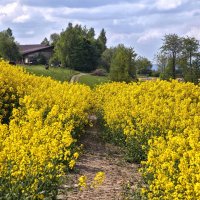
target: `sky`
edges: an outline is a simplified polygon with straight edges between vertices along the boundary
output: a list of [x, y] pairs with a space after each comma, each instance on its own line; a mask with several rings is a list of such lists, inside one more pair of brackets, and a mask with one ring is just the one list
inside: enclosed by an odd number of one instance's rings
[[163, 42], [162, 40], [165, 34], [177, 33], [180, 36], [190, 36], [200, 40], [200, 0], [15, 0], [0, 0], [0, 31], [5, 30], [9, 27], [13, 30], [13, 34], [17, 42], [21, 44], [39, 44], [45, 37], [49, 38], [50, 34], [55, 33], [59, 33], [63, 30], [65, 30], [69, 22], [76, 24], [80, 24], [88, 28], [92, 27], [95, 28], [97, 37], [102, 28], [105, 29], [107, 37], [107, 47], [115, 46], [121, 43], [125, 44], [128, 47], [133, 47], [138, 55], [146, 57], [152, 61], [154, 61], [154, 56], [159, 50]]

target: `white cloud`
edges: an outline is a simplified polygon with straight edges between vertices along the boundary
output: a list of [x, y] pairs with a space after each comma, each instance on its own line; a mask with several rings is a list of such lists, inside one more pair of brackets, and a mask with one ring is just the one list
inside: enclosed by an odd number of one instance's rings
[[199, 40], [200, 40], [200, 28], [198, 27], [191, 27], [189, 31], [188, 32], [187, 31], [185, 35], [184, 33], [184, 35], [192, 37], [194, 37]]
[[0, 3], [0, 13], [1, 13], [0, 17], [1, 23], [5, 23], [6, 24], [8, 22], [17, 22], [17, 23], [25, 21], [27, 18], [26, 13], [25, 15], [26, 8], [25, 10], [25, 6], [20, 5], [19, 1], [14, 1], [16, 2], [1, 5]]
[[161, 10], [165, 10], [174, 9], [181, 5], [185, 0], [156, 0], [155, 5], [157, 9]]
[[18, 2], [13, 2], [15, 3], [11, 3], [4, 5], [0, 5], [0, 12], [6, 14], [6, 16], [12, 15], [16, 10], [18, 7]]
[[156, 38], [161, 38], [163, 35], [163, 30], [153, 29], [151, 30], [149, 30], [145, 32], [139, 37], [137, 41], [139, 43], [141, 43], [150, 42], [148, 41]]
[[94, 26], [97, 35], [103, 27], [107, 31], [108, 46], [114, 46], [120, 43], [130, 46], [136, 47], [137, 52], [144, 56], [152, 56], [152, 52], [156, 52], [162, 42], [162, 37], [166, 34], [175, 33], [181, 36], [187, 35], [197, 37], [195, 38], [200, 39], [200, 31], [198, 27], [200, 27], [199, 12], [200, 14], [200, 0], [101, 0], [103, 1], [95, 0], [56, 0], [43, 1], [39, 0], [0, 0], [0, 31], [10, 27], [17, 41], [21, 43], [37, 43], [42, 41], [44, 37], [48, 37], [51, 33], [60, 32], [67, 27], [69, 22], [85, 25], [89, 28]]
[[26, 22], [30, 19], [30, 15], [26, 14], [22, 14], [24, 15], [19, 16], [12, 21], [15, 23], [22, 23]]

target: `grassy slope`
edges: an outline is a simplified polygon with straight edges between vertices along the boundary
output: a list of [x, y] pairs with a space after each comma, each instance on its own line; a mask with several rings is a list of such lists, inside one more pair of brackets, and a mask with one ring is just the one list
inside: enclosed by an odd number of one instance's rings
[[89, 75], [84, 75], [80, 77], [78, 82], [88, 85], [93, 88], [94, 86], [99, 84], [109, 82], [109, 78], [104, 76], [95, 76], [91, 75], [87, 74]]
[[77, 73], [76, 71], [68, 69], [51, 67], [47, 70], [46, 71], [45, 66], [41, 65], [35, 65], [31, 66], [24, 66], [28, 73], [29, 72], [39, 76], [48, 76], [52, 77], [52, 78], [62, 82], [65, 81], [69, 81], [73, 75]]
[[[64, 81], [69, 81], [73, 75], [78, 74], [78, 72], [76, 71], [64, 68], [59, 68], [51, 67], [47, 70], [46, 71], [45, 66], [41, 65], [32, 65], [30, 66], [24, 66], [24, 68], [28, 71], [26, 72], [32, 73], [38, 76], [49, 76], [56, 80], [63, 82]], [[81, 76], [78, 82], [88, 85], [93, 88], [94, 86], [99, 84], [108, 82], [110, 78], [102, 76], [95, 76], [88, 74], [87, 75]]]

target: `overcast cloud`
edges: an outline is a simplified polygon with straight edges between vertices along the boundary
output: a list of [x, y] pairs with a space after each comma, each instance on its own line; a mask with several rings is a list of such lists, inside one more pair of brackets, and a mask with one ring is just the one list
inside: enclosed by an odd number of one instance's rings
[[165, 34], [175, 33], [181, 36], [193, 36], [200, 40], [200, 0], [42, 0], [0, 0], [0, 30], [4, 30], [10, 27], [17, 41], [22, 44], [29, 44], [40, 43], [44, 37], [49, 37], [50, 34], [55, 32], [59, 33], [66, 28], [69, 22], [85, 25], [89, 28], [94, 26], [97, 36], [102, 28], [105, 28], [107, 34], [108, 46], [114, 46], [120, 43], [134, 47], [137, 53], [150, 59], [153, 60], [154, 55], [159, 49], [162, 43], [162, 39]]

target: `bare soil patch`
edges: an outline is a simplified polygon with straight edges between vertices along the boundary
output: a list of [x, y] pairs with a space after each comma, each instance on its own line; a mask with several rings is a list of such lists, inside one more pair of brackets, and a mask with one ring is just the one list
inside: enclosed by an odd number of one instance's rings
[[[128, 163], [124, 160], [123, 155], [122, 149], [111, 144], [106, 143], [102, 141], [101, 136], [101, 132], [96, 123], [93, 127], [88, 128], [85, 134], [85, 136], [82, 142], [84, 146], [84, 150], [83, 154], [78, 161], [76, 165], [76, 170], [72, 173], [67, 175], [66, 183], [62, 185], [57, 199], [65, 200], [63, 199], [76, 200], [120, 200], [125, 199], [124, 192], [124, 188], [129, 181], [133, 187], [137, 187], [135, 186], [141, 181], [141, 177], [138, 171], [139, 166], [135, 164]], [[91, 182], [95, 175], [99, 170], [105, 172], [106, 177], [102, 185], [95, 189], [88, 188], [80, 191], [78, 187], [78, 178], [82, 175], [86, 175], [88, 179], [88, 182]]]
[[85, 75], [87, 74], [82, 73], [78, 73], [80, 74], [73, 75], [70, 81], [70, 83], [73, 83], [78, 82], [80, 77]]

